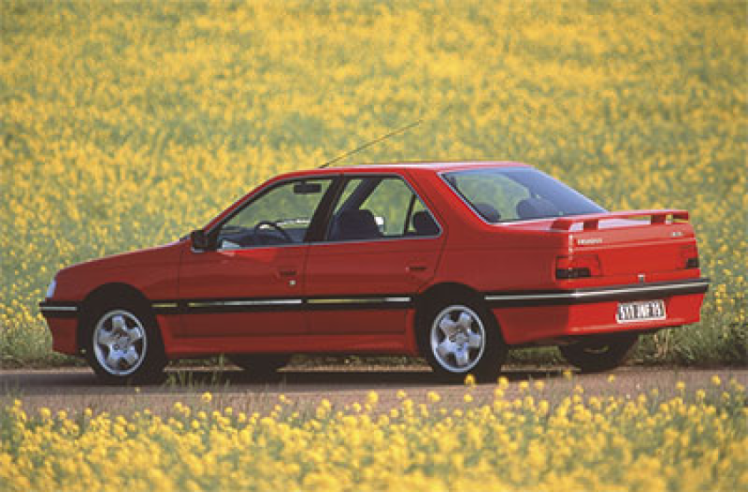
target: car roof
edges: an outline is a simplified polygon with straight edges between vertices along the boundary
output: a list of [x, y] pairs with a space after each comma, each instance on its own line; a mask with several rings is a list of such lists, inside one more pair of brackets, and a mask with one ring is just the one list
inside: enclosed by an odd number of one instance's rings
[[277, 178], [284, 178], [327, 175], [354, 174], [361, 172], [370, 173], [389, 173], [408, 170], [428, 171], [436, 173], [450, 171], [458, 171], [494, 167], [524, 167], [529, 168], [533, 167], [519, 162], [505, 161], [408, 161], [404, 162], [379, 163], [352, 165], [334, 167], [310, 169], [301, 171], [297, 171], [284, 174]]

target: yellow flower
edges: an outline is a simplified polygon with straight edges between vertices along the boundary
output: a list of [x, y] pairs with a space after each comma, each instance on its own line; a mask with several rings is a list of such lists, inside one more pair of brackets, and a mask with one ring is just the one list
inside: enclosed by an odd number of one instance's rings
[[209, 392], [204, 392], [201, 397], [202, 402], [207, 404], [211, 402], [213, 398], [212, 394]]
[[371, 405], [375, 405], [379, 402], [379, 397], [378, 393], [374, 391], [370, 391], [367, 396], [367, 402]]

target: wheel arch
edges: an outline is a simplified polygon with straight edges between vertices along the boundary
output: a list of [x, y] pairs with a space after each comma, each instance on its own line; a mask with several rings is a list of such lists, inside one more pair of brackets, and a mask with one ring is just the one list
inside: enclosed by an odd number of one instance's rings
[[486, 313], [492, 317], [498, 329], [499, 335], [503, 341], [504, 337], [501, 324], [492, 311], [487, 305], [484, 297], [480, 292], [469, 286], [458, 282], [445, 282], [432, 285], [418, 295], [414, 301], [415, 313], [415, 332], [417, 333], [423, 317], [431, 309], [443, 302], [452, 299], [464, 299], [475, 303], [485, 309]]
[[80, 314], [77, 332], [77, 337], [76, 342], [78, 351], [82, 351], [85, 346], [83, 337], [87, 326], [91, 321], [97, 307], [103, 304], [119, 301], [122, 302], [135, 304], [153, 314], [149, 301], [141, 291], [131, 285], [123, 283], [108, 283], [99, 286], [87, 294], [80, 306]]

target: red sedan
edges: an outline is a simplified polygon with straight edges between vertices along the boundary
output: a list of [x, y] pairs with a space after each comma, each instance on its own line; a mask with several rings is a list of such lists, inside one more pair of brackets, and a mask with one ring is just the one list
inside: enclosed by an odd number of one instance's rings
[[85, 356], [97, 375], [110, 382], [157, 380], [168, 360], [222, 354], [249, 371], [277, 371], [294, 354], [399, 354], [425, 357], [441, 380], [462, 380], [469, 372], [480, 380], [496, 379], [509, 348], [556, 345], [571, 364], [585, 371], [608, 370], [620, 364], [641, 335], [698, 321], [709, 279], [701, 278], [695, 235], [684, 210], [610, 212], [542, 172], [524, 164], [489, 162], [395, 164], [322, 169], [284, 174], [261, 185], [202, 228], [175, 243], [75, 265], [58, 272], [40, 306], [53, 335], [55, 351]]

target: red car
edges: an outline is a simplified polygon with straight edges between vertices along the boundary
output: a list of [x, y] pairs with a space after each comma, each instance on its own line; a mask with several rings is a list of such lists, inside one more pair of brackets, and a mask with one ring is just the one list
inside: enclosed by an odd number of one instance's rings
[[695, 235], [684, 210], [610, 212], [535, 168], [523, 164], [498, 162], [462, 163], [413, 163], [320, 169], [284, 174], [263, 184], [188, 237], [172, 244], [74, 265], [57, 273], [40, 308], [52, 331], [55, 351], [84, 355], [97, 374], [110, 382], [156, 380], [169, 359], [226, 354], [235, 364], [253, 371], [271, 372], [285, 365], [292, 354], [398, 354], [425, 357], [439, 378], [461, 381], [469, 372], [482, 381], [496, 378], [509, 349], [556, 344], [569, 363], [585, 371], [607, 370], [621, 364], [639, 336], [697, 321], [709, 280], [701, 277]]

